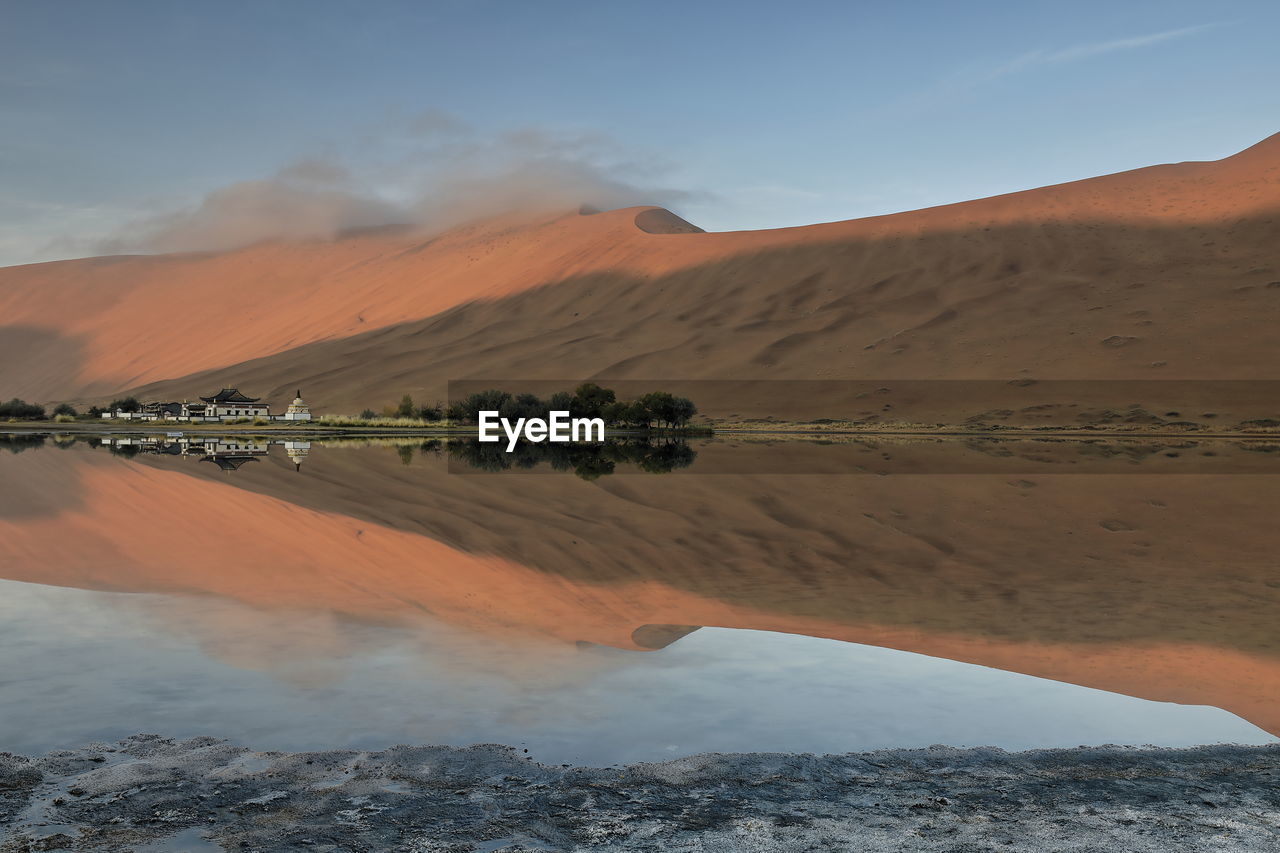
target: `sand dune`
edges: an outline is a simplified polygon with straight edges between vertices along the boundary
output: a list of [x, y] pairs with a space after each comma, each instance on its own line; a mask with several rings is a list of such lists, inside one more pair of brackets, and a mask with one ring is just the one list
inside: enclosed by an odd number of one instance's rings
[[[1166, 165], [981, 200], [860, 220], [759, 232], [703, 233], [667, 211], [650, 208], [492, 220], [431, 237], [398, 231], [368, 232], [326, 242], [263, 244], [222, 254], [99, 258], [0, 269], [0, 392], [41, 400], [96, 399], [129, 389], [170, 398], [190, 397], [228, 383], [279, 399], [301, 384], [320, 410], [347, 411], [379, 406], [408, 392], [425, 399], [443, 397], [447, 380], [464, 378], [627, 379], [1167, 379], [1280, 378], [1274, 330], [1280, 312], [1280, 135], [1221, 161]], [[780, 413], [734, 411], [734, 401], [712, 395], [697, 401], [711, 415]]]

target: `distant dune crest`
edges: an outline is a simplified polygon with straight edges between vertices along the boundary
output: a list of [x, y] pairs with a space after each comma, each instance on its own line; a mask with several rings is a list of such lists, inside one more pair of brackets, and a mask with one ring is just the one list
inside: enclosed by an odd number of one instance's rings
[[704, 233], [704, 230], [688, 222], [670, 211], [660, 208], [651, 208], [640, 211], [636, 216], [634, 221], [637, 228], [647, 233], [659, 234]]

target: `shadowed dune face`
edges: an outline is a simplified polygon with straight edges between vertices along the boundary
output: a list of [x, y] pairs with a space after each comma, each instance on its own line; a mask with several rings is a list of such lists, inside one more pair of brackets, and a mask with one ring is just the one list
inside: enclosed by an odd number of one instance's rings
[[[920, 378], [1257, 377], [1265, 369], [1280, 302], [1280, 136], [1223, 161], [1163, 166], [955, 205], [862, 220], [772, 231], [704, 234], [663, 210], [635, 209], [538, 221], [497, 220], [451, 231], [434, 238], [376, 231], [326, 243], [266, 244], [223, 254], [71, 261], [0, 269], [0, 316], [5, 324], [45, 328], [82, 343], [82, 356], [35, 382], [44, 398], [92, 398], [135, 387], [159, 395], [188, 396], [228, 378], [274, 397], [304, 383], [321, 409], [350, 410], [383, 403], [406, 392], [442, 397], [444, 380], [476, 376], [526, 378]], [[0, 388], [19, 384], [24, 368], [0, 363]], [[727, 415], [728, 401], [706, 400], [703, 411]]]
[[7, 323], [5, 314], [0, 309], [0, 368], [0, 399], [8, 399], [15, 396], [38, 401], [48, 400], [51, 389], [66, 388], [67, 377], [79, 375], [84, 370], [85, 358], [83, 342], [78, 336], [64, 334], [53, 328]]
[[[1280, 378], [1269, 329], [1280, 320], [1280, 214], [1218, 226], [1130, 228], [1089, 224], [1047, 225], [765, 249], [645, 279], [616, 273], [588, 275], [497, 299], [472, 302], [428, 319], [310, 345], [234, 367], [239, 384], [267, 390], [300, 384], [324, 407], [341, 412], [382, 405], [407, 392], [422, 400], [445, 399], [447, 380], [474, 377], [490, 380], [679, 380], [1110, 379], [1158, 381]], [[751, 409], [738, 398], [701, 386], [690, 393], [704, 413], [719, 416], [841, 417], [858, 413], [806, 401], [773, 400]], [[219, 384], [228, 371], [210, 371], [140, 389], [145, 395], [182, 398]], [[943, 399], [920, 408], [916, 417], [946, 416], [951, 409]], [[1255, 400], [1249, 417], [1274, 416], [1274, 402]], [[1138, 401], [1122, 396], [1094, 401], [1100, 407], [1125, 408]]]
[[1085, 475], [814, 476], [798, 475], [619, 476], [588, 483], [568, 476], [447, 474], [440, 459], [419, 457], [407, 466], [395, 449], [323, 449], [297, 475], [282, 457], [228, 474], [181, 458], [142, 455], [129, 462], [90, 450], [38, 451], [13, 458], [41, 466], [35, 482], [78, 482], [79, 505], [35, 519], [0, 519], [0, 565], [10, 579], [90, 588], [215, 594], [267, 608], [305, 608], [378, 623], [411, 622], [425, 614], [487, 633], [601, 643], [636, 650], [660, 647], [698, 625], [779, 631], [889, 646], [1151, 698], [1224, 707], [1273, 732], [1280, 731], [1280, 641], [1273, 626], [1280, 599], [1272, 509], [1280, 498], [1280, 480], [1269, 476]]

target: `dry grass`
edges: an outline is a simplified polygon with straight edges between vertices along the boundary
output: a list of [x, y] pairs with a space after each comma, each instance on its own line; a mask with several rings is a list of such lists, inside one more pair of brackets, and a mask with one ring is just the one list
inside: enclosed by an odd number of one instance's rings
[[1109, 423], [1099, 424], [1053, 424], [1031, 425], [988, 423], [921, 423], [883, 420], [874, 422], [827, 419], [820, 421], [792, 421], [765, 419], [751, 419], [742, 421], [710, 420], [708, 425], [717, 433], [747, 434], [752, 433], [811, 433], [815, 435], [837, 433], [869, 433], [926, 435], [955, 433], [976, 434], [1027, 434], [1044, 433], [1125, 434], [1140, 436], [1147, 434], [1184, 434], [1190, 437], [1206, 433], [1224, 433], [1265, 436], [1280, 434], [1280, 428], [1222, 424], [1218, 429], [1207, 425], [1191, 428], [1175, 424]]
[[313, 419], [312, 423], [324, 426], [367, 427], [431, 428], [447, 428], [450, 424], [445, 420], [434, 421], [427, 421], [413, 418], [393, 417], [377, 417], [369, 419], [346, 415], [323, 415]]
[[[902, 421], [881, 421], [873, 422], [827, 419], [818, 422], [810, 421], [793, 421], [766, 419], [751, 419], [741, 421], [709, 420], [708, 426], [715, 431], [731, 430], [735, 432], [773, 432], [777, 431], [822, 433], [843, 432], [932, 433], [964, 429], [966, 425], [927, 424]], [[986, 427], [975, 426], [976, 431]]]

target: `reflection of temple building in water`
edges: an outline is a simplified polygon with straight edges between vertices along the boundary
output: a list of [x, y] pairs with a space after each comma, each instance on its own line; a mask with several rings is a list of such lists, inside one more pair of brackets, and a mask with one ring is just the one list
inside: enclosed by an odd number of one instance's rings
[[245, 439], [228, 439], [220, 438], [209, 440], [197, 440], [191, 443], [195, 453], [190, 455], [200, 455], [200, 461], [212, 462], [224, 471], [233, 471], [248, 463], [268, 455], [270, 446], [268, 442], [261, 442]]
[[[247, 438], [209, 437], [191, 437], [173, 435], [162, 437], [102, 438], [101, 444], [108, 446], [115, 452], [127, 455], [146, 453], [192, 457], [215, 464], [223, 470], [229, 472], [237, 470], [247, 463], [269, 455], [272, 442]], [[286, 441], [273, 444], [284, 444], [286, 453], [294, 463], [295, 469], [300, 470], [301, 462], [309, 453], [310, 442]]]
[[309, 454], [311, 443], [307, 441], [283, 441], [286, 454], [294, 464], [296, 470], [300, 471], [302, 462]]
[[201, 461], [212, 462], [225, 471], [231, 471], [238, 470], [244, 463], [257, 461], [256, 456], [246, 455], [218, 455], [202, 457]]

